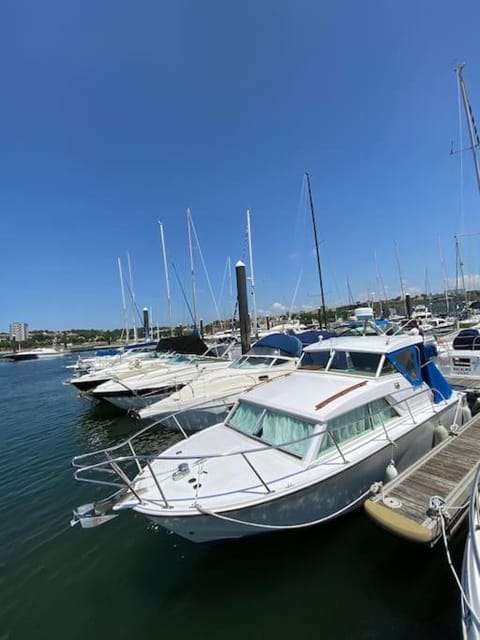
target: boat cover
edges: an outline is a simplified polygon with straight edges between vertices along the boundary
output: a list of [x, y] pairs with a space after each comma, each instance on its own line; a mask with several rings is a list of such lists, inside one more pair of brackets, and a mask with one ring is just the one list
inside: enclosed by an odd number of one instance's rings
[[186, 335], [184, 336], [180, 336], [163, 338], [159, 341], [155, 350], [158, 352], [173, 352], [183, 354], [202, 355], [207, 351], [208, 347], [200, 337], [193, 335]]
[[459, 331], [453, 342], [453, 348], [459, 350], [463, 349], [470, 350], [480, 350], [480, 333], [478, 329], [469, 328], [471, 329], [464, 329]]
[[283, 355], [291, 357], [298, 357], [301, 355], [303, 347], [301, 342], [297, 337], [280, 333], [274, 333], [260, 338], [252, 347], [249, 352], [253, 354], [274, 354]]
[[[436, 355], [436, 347], [432, 344], [421, 344], [396, 351], [386, 355], [387, 359], [391, 361], [395, 366], [414, 387], [419, 386], [425, 382], [432, 390], [434, 398], [434, 403], [437, 404], [451, 397], [452, 393], [452, 388], [441, 372], [431, 358]], [[413, 377], [398, 358], [399, 354], [403, 354], [407, 351], [413, 361], [417, 376]]]
[[95, 356], [100, 356], [98, 357], [107, 356], [111, 356], [116, 355], [120, 353], [120, 350], [115, 348], [103, 348], [105, 349], [100, 349], [96, 351], [95, 352]]
[[304, 347], [318, 342], [322, 339], [324, 340], [337, 337], [337, 334], [332, 332], [315, 330], [310, 330], [296, 333], [292, 333], [289, 335], [293, 335], [298, 338]]

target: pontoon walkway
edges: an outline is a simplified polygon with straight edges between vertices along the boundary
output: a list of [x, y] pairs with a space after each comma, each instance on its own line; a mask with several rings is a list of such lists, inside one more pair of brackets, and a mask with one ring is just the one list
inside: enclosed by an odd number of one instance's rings
[[468, 500], [475, 470], [480, 458], [480, 414], [474, 417], [447, 438], [399, 476], [382, 488], [380, 492], [365, 502], [365, 509], [371, 518], [385, 529], [403, 538], [433, 546], [442, 535], [440, 511], [444, 514], [447, 532], [452, 533], [467, 512]]

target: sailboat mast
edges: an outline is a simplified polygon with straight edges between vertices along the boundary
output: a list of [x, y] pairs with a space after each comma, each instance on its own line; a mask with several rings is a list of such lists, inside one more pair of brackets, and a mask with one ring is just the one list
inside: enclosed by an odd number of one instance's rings
[[459, 89], [461, 94], [468, 126], [472, 155], [475, 169], [478, 188], [480, 192], [480, 164], [477, 151], [480, 145], [480, 142], [474, 119], [472, 108], [469, 101], [466, 86], [463, 77], [463, 69], [465, 65], [464, 63], [456, 66], [456, 71]]
[[247, 233], [249, 256], [250, 276], [249, 278], [251, 287], [252, 299], [252, 313], [254, 329], [254, 334], [255, 338], [258, 338], [257, 310], [256, 305], [255, 282], [254, 278], [253, 255], [252, 245], [251, 228], [251, 213], [249, 208], [246, 213], [247, 219]]
[[346, 281], [347, 287], [348, 303], [353, 306], [355, 303], [353, 295], [350, 284], [348, 275], [347, 274]]
[[386, 299], [384, 287], [379, 268], [378, 263], [377, 254], [375, 250], [374, 255], [376, 273], [377, 287], [379, 291], [379, 300], [380, 314], [383, 319], [384, 316], [384, 304], [386, 304]]
[[449, 306], [448, 287], [448, 281], [442, 249], [441, 245], [440, 236], [438, 240], [440, 259], [441, 271], [444, 284], [444, 291], [446, 307], [447, 316], [450, 312]]
[[122, 266], [120, 257], [117, 257], [119, 273], [121, 289], [123, 314], [124, 328], [126, 336], [126, 344], [129, 340], [129, 334], [128, 319], [126, 303], [124, 284], [123, 277]]
[[[328, 329], [328, 324], [326, 308], [321, 267], [319, 247], [316, 223], [311, 186], [310, 177], [309, 173], [305, 173], [311, 212], [314, 236], [316, 252], [317, 266], [319, 279], [323, 317], [325, 329]], [[322, 327], [321, 317], [319, 313], [319, 319], [320, 327]]]
[[133, 311], [133, 323], [134, 341], [137, 342], [138, 340], [138, 335], [136, 317], [136, 305], [135, 294], [133, 286], [133, 280], [132, 273], [130, 255], [127, 251], [127, 260], [129, 273], [130, 291], [132, 301]]
[[398, 270], [401, 290], [402, 297], [403, 303], [404, 301], [405, 313], [407, 314], [408, 312], [406, 306], [406, 299], [404, 287], [404, 281], [402, 276], [398, 247], [397, 243], [395, 241], [395, 250]]
[[464, 301], [465, 309], [469, 308], [468, 307], [468, 295], [466, 287], [463, 267], [463, 263], [460, 251], [460, 244], [457, 236], [455, 234], [455, 241], [457, 260], [457, 297], [458, 295], [458, 273], [459, 271], [462, 282], [462, 286], [464, 293]]
[[192, 242], [191, 223], [191, 209], [187, 207], [186, 214], [187, 222], [188, 242], [189, 246], [190, 268], [191, 273], [192, 293], [193, 312], [194, 326], [194, 332], [196, 332], [198, 328], [198, 320], [197, 305], [196, 296], [195, 277], [194, 273], [193, 250]]
[[231, 312], [231, 322], [233, 325], [234, 321], [235, 311], [235, 307], [233, 293], [232, 267], [231, 261], [231, 257], [229, 255], [227, 258], [227, 265], [229, 285], [229, 296]]
[[160, 232], [161, 243], [163, 259], [166, 287], [168, 309], [168, 313], [170, 329], [170, 335], [173, 336], [173, 321], [172, 306], [170, 285], [167, 259], [163, 223], [160, 221], [158, 221]]

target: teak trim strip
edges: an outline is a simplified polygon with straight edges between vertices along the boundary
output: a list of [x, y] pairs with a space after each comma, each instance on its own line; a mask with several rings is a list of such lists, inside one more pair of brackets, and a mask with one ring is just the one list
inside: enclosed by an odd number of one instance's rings
[[315, 410], [319, 410], [331, 402], [339, 398], [352, 391], [362, 387], [367, 384], [367, 380], [363, 381], [345, 389], [337, 393], [322, 401], [315, 406]]

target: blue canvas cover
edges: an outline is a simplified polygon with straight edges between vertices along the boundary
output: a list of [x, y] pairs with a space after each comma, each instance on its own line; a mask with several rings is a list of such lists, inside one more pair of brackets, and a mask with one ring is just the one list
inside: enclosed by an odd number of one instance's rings
[[434, 343], [419, 344], [419, 350], [422, 369], [422, 375], [427, 385], [432, 389], [434, 397], [434, 403], [437, 404], [451, 397], [452, 393], [452, 389], [450, 385], [436, 365], [431, 359], [439, 354]]
[[294, 336], [278, 333], [274, 333], [261, 338], [255, 343], [250, 351], [254, 353], [258, 353], [263, 349], [277, 351], [281, 354], [293, 357], [299, 357], [302, 352], [302, 344], [298, 338]]
[[319, 342], [320, 338], [324, 340], [332, 338], [338, 337], [336, 333], [325, 331], [313, 330], [303, 331], [304, 332], [292, 333], [288, 335], [293, 335], [299, 339], [303, 346], [303, 347]]
[[107, 356], [116, 355], [120, 353], [120, 350], [115, 348], [103, 348], [105, 349], [100, 349], [95, 352], [96, 357], [97, 356]]
[[[444, 400], [449, 399], [452, 394], [451, 386], [431, 359], [435, 354], [436, 349], [432, 349], [432, 345], [425, 345], [421, 343], [420, 344], [403, 349], [397, 351], [386, 355], [387, 359], [394, 364], [397, 369], [414, 387], [418, 387], [424, 382], [432, 389], [434, 398], [434, 403], [437, 404]], [[417, 376], [413, 377], [399, 360], [399, 356], [404, 361], [405, 356], [400, 356], [406, 352], [411, 359], [410, 362], [413, 363]]]
[[[423, 379], [421, 374], [420, 365], [419, 349], [415, 346], [409, 346], [411, 347], [403, 348], [391, 353], [386, 354], [386, 357], [395, 367], [414, 387], [421, 386]], [[404, 359], [407, 358], [411, 364], [413, 369], [416, 373], [415, 378], [404, 365]]]

